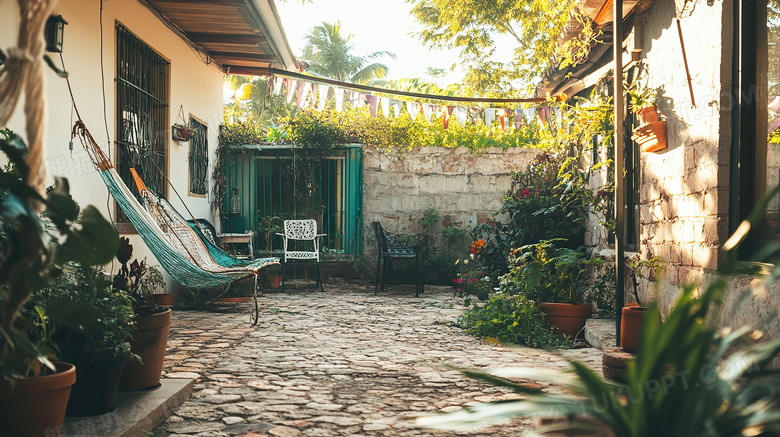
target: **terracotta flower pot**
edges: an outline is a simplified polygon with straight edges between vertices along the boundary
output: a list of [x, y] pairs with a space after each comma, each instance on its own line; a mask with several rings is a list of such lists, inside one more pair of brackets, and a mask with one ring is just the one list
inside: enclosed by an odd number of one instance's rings
[[659, 118], [657, 108], [654, 106], [650, 106], [639, 109], [636, 113], [640, 121], [640, 124], [650, 123], [659, 121]]
[[541, 311], [545, 314], [544, 319], [545, 324], [553, 328], [553, 332], [557, 334], [562, 334], [574, 337], [582, 330], [585, 325], [586, 320], [592, 316], [592, 305], [588, 304], [569, 304], [542, 302], [540, 305]]
[[76, 382], [73, 386], [66, 411], [66, 416], [71, 417], [92, 416], [109, 412], [115, 410], [115, 400], [118, 389], [119, 382], [126, 359], [123, 354], [116, 355], [114, 349], [107, 349], [83, 350], [61, 350], [62, 358], [76, 365]]
[[76, 380], [76, 370], [73, 364], [58, 362], [55, 365], [58, 373], [36, 378], [26, 378], [16, 381], [13, 389], [4, 381], [0, 379], [0, 434], [12, 436], [57, 436], [64, 422], [66, 408], [71, 389]]
[[282, 277], [281, 275], [274, 275], [270, 276], [270, 284], [271, 288], [279, 288], [281, 283]]
[[648, 312], [648, 308], [643, 307], [633, 304], [622, 308], [621, 327], [621, 347], [626, 352], [633, 353], [638, 349], [639, 337], [644, 319]]
[[166, 307], [171, 307], [174, 302], [174, 294], [164, 293], [166, 294], [155, 294], [151, 295], [152, 300], [158, 305]]
[[143, 365], [136, 360], [132, 360], [126, 364], [120, 382], [119, 391], [126, 391], [139, 390], [157, 387], [161, 377], [171, 320], [172, 310], [168, 309], [164, 312], [136, 318], [136, 326], [132, 333], [131, 346], [131, 352], [141, 357]]
[[633, 133], [632, 139], [637, 142], [643, 152], [653, 152], [665, 149], [667, 147], [666, 130], [666, 120], [661, 120], [659, 121], [646, 123], [636, 128]]

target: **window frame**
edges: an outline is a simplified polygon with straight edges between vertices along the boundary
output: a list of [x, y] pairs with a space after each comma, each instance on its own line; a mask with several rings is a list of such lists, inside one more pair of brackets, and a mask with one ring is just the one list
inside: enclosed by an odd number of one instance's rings
[[207, 198], [209, 190], [209, 180], [208, 176], [209, 152], [208, 146], [209, 128], [207, 123], [198, 117], [194, 116], [193, 114], [189, 114], [189, 127], [194, 129], [193, 122], [194, 122], [200, 125], [204, 131], [203, 136], [204, 141], [203, 148], [203, 157], [204, 157], [202, 165], [204, 166], [203, 172], [204, 182], [203, 180], [204, 189], [204, 193], [198, 193], [193, 191], [193, 142], [198, 135], [197, 131], [201, 128], [196, 129], [196, 134], [189, 140], [188, 161], [188, 196], [198, 198]]
[[[156, 117], [150, 118], [146, 130], [149, 136], [149, 149], [154, 153], [160, 152], [164, 155], [160, 163], [154, 163], [154, 167], [161, 167], [165, 175], [156, 180], [141, 173], [146, 185], [155, 190], [158, 195], [167, 199], [169, 189], [164, 179], [170, 174], [170, 142], [171, 138], [170, 115], [171, 87], [171, 61], [117, 19], [114, 26], [115, 44], [115, 93], [114, 97], [115, 119], [114, 165], [131, 191], [138, 196], [135, 184], [126, 175], [122, 175], [124, 164], [122, 155], [132, 153], [122, 149], [128, 145], [126, 125], [130, 119], [132, 123], [142, 126], [145, 122], [138, 117], [139, 113], [145, 115], [155, 111]], [[154, 73], [163, 75], [162, 79], [148, 80], [145, 85], [163, 87], [159, 92], [140, 86], [128, 78], [132, 73], [123, 70], [124, 66], [138, 60], [142, 59], [141, 64], [148, 62], [141, 68], [154, 68]], [[118, 205], [114, 201], [115, 223], [119, 233], [137, 233]], [[129, 91], [135, 91], [140, 97], [135, 97], [136, 111], [127, 111], [122, 105], [129, 100]], [[129, 56], [123, 59], [121, 55], [137, 55], [138, 50], [144, 52], [149, 56], [141, 58]], [[145, 96], [158, 106], [148, 104], [144, 107], [139, 101]], [[143, 134], [144, 128], [140, 127], [129, 134], [136, 135]], [[135, 52], [128, 53], [128, 47]]]

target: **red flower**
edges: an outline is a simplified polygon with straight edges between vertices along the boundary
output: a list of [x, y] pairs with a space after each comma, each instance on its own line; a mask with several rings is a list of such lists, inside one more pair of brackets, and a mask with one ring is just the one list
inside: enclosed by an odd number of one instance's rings
[[527, 197], [531, 194], [531, 191], [527, 189], [525, 189], [521, 191], [521, 194], [524, 198]]

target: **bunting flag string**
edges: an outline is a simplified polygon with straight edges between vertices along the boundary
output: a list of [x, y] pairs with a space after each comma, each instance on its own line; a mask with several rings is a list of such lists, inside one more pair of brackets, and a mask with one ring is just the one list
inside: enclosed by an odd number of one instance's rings
[[525, 108], [495, 107], [482, 108], [457, 105], [440, 105], [429, 103], [421, 103], [404, 99], [395, 99], [381, 95], [360, 92], [352, 89], [322, 84], [316, 81], [297, 80], [292, 78], [271, 76], [268, 82], [268, 91], [277, 95], [282, 94], [282, 85], [288, 104], [294, 100], [301, 109], [312, 107], [320, 111], [325, 109], [330, 90], [333, 90], [336, 111], [341, 111], [345, 102], [356, 108], [367, 106], [372, 117], [376, 117], [380, 106], [382, 115], [386, 118], [391, 117], [390, 111], [391, 107], [395, 118], [401, 114], [404, 105], [413, 121], [420, 115], [430, 124], [434, 116], [441, 118], [443, 129], [448, 129], [451, 121], [465, 127], [469, 120], [481, 121], [490, 128], [499, 127], [505, 132], [520, 129], [525, 125], [532, 126], [537, 122], [551, 131], [562, 128], [563, 115], [559, 107], [545, 105]]

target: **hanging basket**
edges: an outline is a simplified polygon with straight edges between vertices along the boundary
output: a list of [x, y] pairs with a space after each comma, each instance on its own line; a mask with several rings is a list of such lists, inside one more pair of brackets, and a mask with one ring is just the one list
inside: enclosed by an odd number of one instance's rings
[[172, 136], [174, 140], [181, 142], [186, 142], [190, 140], [194, 136], [195, 132], [194, 130], [185, 125], [177, 124], [172, 125]]
[[659, 121], [646, 123], [634, 129], [632, 139], [638, 143], [643, 152], [654, 152], [665, 149], [667, 146], [666, 129], [666, 120], [661, 120]]

